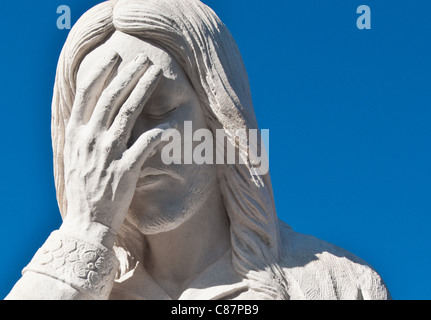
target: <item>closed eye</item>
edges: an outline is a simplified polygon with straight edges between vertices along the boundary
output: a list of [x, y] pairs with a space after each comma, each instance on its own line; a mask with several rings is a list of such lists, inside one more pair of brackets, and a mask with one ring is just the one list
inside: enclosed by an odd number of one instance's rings
[[161, 120], [167, 117], [179, 108], [177, 107], [170, 110], [169, 111], [162, 114], [159, 114], [145, 113], [145, 116], [151, 119], [156, 120]]

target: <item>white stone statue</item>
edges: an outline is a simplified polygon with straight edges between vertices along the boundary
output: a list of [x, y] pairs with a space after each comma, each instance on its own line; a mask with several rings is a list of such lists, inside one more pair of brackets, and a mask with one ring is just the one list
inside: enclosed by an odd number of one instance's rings
[[258, 175], [249, 160], [232, 164], [164, 163], [160, 157], [167, 143], [162, 136], [174, 130], [184, 135], [184, 121], [192, 121], [193, 129], [224, 130], [242, 158], [247, 151], [234, 141], [234, 132], [259, 128], [254, 114], [247, 75], [238, 49], [230, 33], [212, 10], [198, 0], [112, 0], [101, 3], [83, 15], [71, 31], [59, 59], [53, 100], [52, 129], [56, 190], [63, 222], [59, 230], [54, 231], [26, 268], [6, 299], [317, 299], [390, 299], [387, 288], [375, 270], [365, 262], [342, 249], [313, 237], [297, 233], [277, 217], [269, 174]]

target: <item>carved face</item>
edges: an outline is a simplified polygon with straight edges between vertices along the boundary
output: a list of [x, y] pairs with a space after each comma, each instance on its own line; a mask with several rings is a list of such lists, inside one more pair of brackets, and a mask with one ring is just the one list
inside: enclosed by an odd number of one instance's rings
[[[127, 219], [144, 234], [153, 234], [173, 230], [190, 218], [218, 185], [215, 165], [183, 164], [173, 164], [167, 165], [162, 161], [161, 152], [168, 142], [161, 142], [143, 166]], [[185, 72], [176, 60], [163, 49], [140, 39], [120, 32], [115, 32], [111, 38], [88, 55], [81, 64], [78, 76], [87, 72], [95, 61], [105, 56], [111, 50], [117, 51], [122, 59], [118, 69], [120, 70], [142, 53], [146, 54], [152, 62], [163, 69], [163, 77], [158, 86], [145, 106], [133, 129], [129, 144], [133, 144], [140, 135], [160, 124], [175, 120], [178, 125], [177, 129], [184, 139], [184, 121], [192, 121], [193, 132], [202, 128], [208, 129], [199, 99]]]

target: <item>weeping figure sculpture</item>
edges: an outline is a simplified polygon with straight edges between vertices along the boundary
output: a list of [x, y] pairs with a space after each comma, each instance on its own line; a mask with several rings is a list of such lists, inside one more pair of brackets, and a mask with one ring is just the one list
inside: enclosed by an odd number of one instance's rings
[[297, 233], [277, 217], [269, 173], [259, 175], [250, 160], [231, 164], [191, 163], [177, 162], [168, 165], [161, 160], [162, 149], [169, 143], [162, 136], [174, 130], [184, 135], [184, 122], [191, 122], [194, 130], [206, 129], [213, 133], [222, 129], [240, 158], [247, 159], [247, 148], [242, 148], [235, 133], [258, 128], [253, 108], [248, 79], [238, 48], [230, 33], [212, 10], [198, 0], [111, 0], [102, 3], [85, 13], [72, 29], [59, 58], [52, 107], [52, 133], [56, 190], [63, 222], [59, 230], [54, 231], [23, 272], [23, 274], [6, 299], [307, 299], [390, 299], [387, 287], [373, 268], [349, 252], [313, 237]]

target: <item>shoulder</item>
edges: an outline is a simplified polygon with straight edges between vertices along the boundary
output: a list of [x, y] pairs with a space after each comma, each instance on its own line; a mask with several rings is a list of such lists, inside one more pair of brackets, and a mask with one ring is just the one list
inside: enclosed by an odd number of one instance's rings
[[383, 300], [390, 299], [390, 295], [381, 277], [368, 263], [351, 253], [341, 248], [312, 236], [298, 233], [280, 220], [280, 228], [283, 250], [280, 264], [285, 272], [289, 282], [292, 283], [291, 289], [293, 298], [310, 299], [349, 299]]

